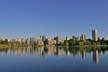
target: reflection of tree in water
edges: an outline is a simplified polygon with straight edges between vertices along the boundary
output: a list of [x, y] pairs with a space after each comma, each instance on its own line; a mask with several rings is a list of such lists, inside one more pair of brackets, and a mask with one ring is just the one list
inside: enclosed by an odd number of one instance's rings
[[70, 47], [65, 47], [63, 48], [66, 54], [68, 53], [69, 49], [68, 48]]
[[94, 60], [97, 60], [95, 59], [96, 57], [96, 53], [97, 55], [101, 53], [104, 54], [107, 52], [108, 52], [108, 47], [67, 47], [69, 46], [65, 47], [59, 47], [51, 46], [49, 47], [42, 47], [28, 48], [0, 48], [0, 53], [4, 53], [7, 54], [8, 53], [9, 54], [10, 53], [23, 55], [21, 54], [30, 54], [31, 55], [37, 53], [41, 56], [52, 55], [60, 56], [61, 55], [74, 55], [72, 56], [81, 55], [82, 57], [82, 59], [86, 59], [87, 54], [89, 54], [93, 53], [94, 58], [93, 56]]
[[72, 55], [73, 56], [80, 55], [84, 61], [86, 58], [87, 54], [92, 54], [92, 57], [93, 63], [98, 64], [99, 64], [99, 55], [102, 54], [106, 54], [104, 53], [108, 52], [108, 47], [58, 47], [52, 46], [54, 47], [42, 47], [28, 48], [0, 48], [0, 53], [11, 54], [21, 55], [26, 54], [32, 55], [37, 53], [39, 56], [45, 57], [49, 55], [53, 55], [57, 56], [66, 55], [67, 56]]
[[48, 48], [46, 47], [44, 47], [44, 53], [48, 53]]
[[79, 48], [78, 47], [72, 48], [74, 47], [69, 47], [69, 52], [74, 55], [74, 56], [79, 54]]
[[107, 50], [108, 52], [108, 47], [106, 48], [102, 47], [101, 50], [104, 55]]
[[86, 48], [84, 48], [80, 47], [80, 54], [81, 54], [83, 59], [85, 60], [86, 56]]
[[0, 54], [2, 52], [7, 53], [8, 51], [8, 49], [6, 48], [1, 48], [0, 50]]

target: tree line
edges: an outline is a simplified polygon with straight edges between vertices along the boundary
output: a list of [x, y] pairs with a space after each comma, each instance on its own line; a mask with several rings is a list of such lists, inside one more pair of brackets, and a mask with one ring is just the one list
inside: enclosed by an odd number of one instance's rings
[[61, 42], [55, 45], [62, 46], [74, 46], [79, 45], [77, 46], [90, 45], [108, 45], [108, 40], [105, 40], [103, 37], [102, 39], [98, 39], [98, 41], [94, 41], [90, 39], [82, 40], [76, 40], [72, 39], [68, 40], [64, 40], [64, 42]]

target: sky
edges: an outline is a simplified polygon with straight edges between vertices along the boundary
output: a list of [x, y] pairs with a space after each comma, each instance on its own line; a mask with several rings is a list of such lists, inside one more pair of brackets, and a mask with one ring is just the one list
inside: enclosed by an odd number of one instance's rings
[[55, 37], [53, 36], [70, 36], [74, 35], [79, 36], [83, 33], [87, 35], [89, 37], [91, 37], [91, 30], [95, 28], [98, 29], [99, 36], [103, 36], [108, 37], [108, 0], [0, 0], [0, 37], [31, 37], [43, 35]]

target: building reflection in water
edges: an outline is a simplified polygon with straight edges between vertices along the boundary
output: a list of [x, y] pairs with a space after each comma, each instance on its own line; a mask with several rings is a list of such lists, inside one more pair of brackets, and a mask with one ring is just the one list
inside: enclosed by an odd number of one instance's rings
[[99, 54], [98, 50], [94, 50], [96, 51], [93, 51], [93, 62], [97, 64], [99, 64]]
[[44, 52], [44, 47], [42, 46], [43, 47], [38, 47], [38, 54], [41, 56], [43, 56]]
[[81, 52], [80, 52], [82, 56], [82, 60], [83, 58], [85, 61], [86, 57], [86, 51], [84, 50]]
[[55, 48], [55, 53], [53, 53], [57, 56], [65, 55], [66, 53], [62, 48], [58, 47]]
[[1, 48], [0, 50], [0, 54], [5, 54], [9, 55], [7, 54], [21, 55], [36, 55], [34, 54], [38, 55], [37, 54], [40, 56], [53, 56], [51, 55], [60, 56], [81, 56], [83, 60], [85, 60], [87, 55], [88, 54], [89, 54], [93, 53], [92, 57], [93, 55], [92, 59], [93, 57], [93, 63], [98, 64], [99, 64], [99, 53], [101, 53], [105, 54], [106, 50], [107, 52], [108, 50], [107, 48], [101, 48], [97, 49], [93, 48], [83, 48], [75, 47], [77, 48], [69, 47], [61, 47], [49, 46], [47, 47], [43, 47], [33, 48], [27, 47], [29, 48], [4, 48], [6, 49]]

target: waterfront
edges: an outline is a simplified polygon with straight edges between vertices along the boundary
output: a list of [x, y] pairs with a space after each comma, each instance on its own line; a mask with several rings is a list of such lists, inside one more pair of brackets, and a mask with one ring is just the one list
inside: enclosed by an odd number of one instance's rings
[[106, 47], [94, 48], [90, 48], [74, 47], [76, 48], [70, 47], [58, 47], [52, 46], [50, 47], [46, 47], [30, 48], [0, 48], [0, 71], [3, 72], [49, 72], [53, 71], [58, 72], [62, 71], [63, 72], [72, 72], [72, 71], [76, 72], [80, 71], [87, 72], [91, 71], [90, 72], [102, 71], [107, 72], [108, 70], [107, 68], [108, 64], [108, 48]]

